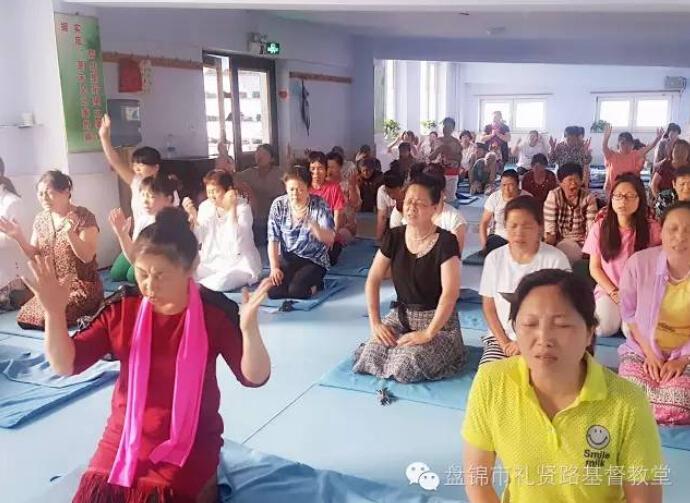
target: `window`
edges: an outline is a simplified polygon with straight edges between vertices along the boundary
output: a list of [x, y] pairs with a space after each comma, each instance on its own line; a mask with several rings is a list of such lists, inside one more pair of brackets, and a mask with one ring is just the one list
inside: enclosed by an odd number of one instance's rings
[[387, 119], [395, 119], [396, 115], [396, 91], [395, 80], [396, 76], [395, 69], [396, 60], [386, 60], [384, 70], [385, 99], [384, 118]]
[[512, 131], [521, 132], [526, 132], [530, 130], [537, 130], [541, 131], [545, 129], [545, 117], [546, 103], [545, 98], [500, 97], [502, 98], [486, 98], [480, 99], [480, 119], [479, 130], [483, 129], [486, 125], [492, 122], [494, 112], [499, 111], [502, 113], [503, 120], [508, 124]]
[[438, 104], [439, 82], [439, 63], [423, 61], [420, 64], [420, 121], [428, 120], [439, 121], [438, 112], [439, 108]]
[[597, 101], [597, 119], [611, 123], [614, 129], [638, 132], [653, 131], [660, 127], [665, 127], [670, 120], [671, 112], [671, 96], [666, 93], [654, 95], [614, 96], [598, 96]]

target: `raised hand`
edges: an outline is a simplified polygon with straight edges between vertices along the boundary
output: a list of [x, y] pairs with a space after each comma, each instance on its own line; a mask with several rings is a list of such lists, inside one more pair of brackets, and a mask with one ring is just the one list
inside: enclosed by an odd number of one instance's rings
[[102, 116], [101, 121], [99, 128], [99, 136], [101, 139], [106, 138], [110, 139], [111, 133], [111, 119], [107, 113]]
[[556, 139], [551, 136], [549, 138], [549, 143], [551, 150], [554, 150], [556, 147], [557, 143]]
[[73, 213], [69, 213], [65, 220], [65, 229], [67, 233], [73, 236], [77, 234], [78, 224], [77, 216]]
[[18, 222], [14, 219], [8, 219], [4, 217], [0, 217], [0, 231], [9, 237], [15, 240], [19, 240], [22, 236], [22, 230]]
[[607, 123], [604, 128], [604, 136], [607, 138], [611, 136], [612, 132], [613, 129], [611, 124], [609, 123]]
[[240, 322], [243, 332], [247, 328], [252, 328], [257, 326], [257, 315], [260, 305], [267, 296], [269, 290], [273, 287], [273, 283], [270, 278], [265, 278], [254, 291], [250, 293], [247, 288], [242, 288], [242, 303], [239, 308]]
[[116, 208], [118, 209], [114, 209], [109, 213], [108, 220], [112, 229], [117, 236], [124, 236], [128, 235], [131, 229], [132, 223], [132, 217], [127, 218], [121, 208]]
[[658, 141], [662, 138], [665, 133], [665, 130], [662, 128], [657, 128], [657, 135], [656, 140]]
[[64, 314], [66, 308], [69, 300], [70, 286], [69, 281], [65, 281], [62, 285], [58, 279], [52, 262], [50, 259], [39, 256], [35, 256], [28, 264], [32, 274], [32, 278], [22, 277], [24, 282], [34, 294], [46, 312]]
[[590, 137], [585, 140], [583, 145], [585, 150], [587, 151], [591, 151], [591, 137]]
[[233, 209], [237, 206], [238, 198], [238, 193], [235, 189], [230, 189], [225, 192], [223, 197], [222, 204], [223, 208], [227, 211], [231, 211]]

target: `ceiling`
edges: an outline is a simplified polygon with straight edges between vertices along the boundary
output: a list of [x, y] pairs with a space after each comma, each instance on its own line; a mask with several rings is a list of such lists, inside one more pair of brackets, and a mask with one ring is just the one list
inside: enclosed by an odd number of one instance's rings
[[261, 10], [282, 18], [334, 26], [352, 34], [379, 37], [415, 37], [424, 38], [534, 40], [554, 41], [567, 39], [576, 40], [614, 41], [618, 44], [627, 40], [634, 42], [684, 41], [690, 39], [690, 0], [481, 0], [242, 0], [188, 1], [180, 0], [79, 0], [73, 3], [97, 5], [103, 7], [128, 7], [197, 8], [231, 10]]
[[675, 38], [687, 41], [690, 22], [690, 12], [671, 14], [667, 13], [541, 12], [470, 12], [468, 16], [459, 13], [419, 12], [327, 12], [304, 11], [273, 11], [280, 17], [338, 26], [353, 33], [372, 36], [390, 36], [456, 38], [490, 38], [556, 40], [561, 39], [614, 39], [619, 42], [626, 39], [650, 39], [654, 40]]

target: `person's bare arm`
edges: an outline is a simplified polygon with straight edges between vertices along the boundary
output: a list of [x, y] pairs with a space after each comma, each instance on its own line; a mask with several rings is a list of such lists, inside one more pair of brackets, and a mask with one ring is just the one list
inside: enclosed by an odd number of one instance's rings
[[116, 173], [123, 181], [129, 185], [131, 185], [134, 175], [134, 171], [128, 162], [123, 161], [116, 149], [113, 146], [111, 140], [111, 122], [107, 113], [102, 117], [99, 132], [99, 136], [104, 154], [109, 165], [112, 166]]
[[601, 258], [598, 254], [590, 254], [589, 271], [591, 276], [604, 291], [607, 295], [611, 296], [618, 288], [602, 269]]
[[605, 128], [603, 137], [602, 142], [602, 150], [605, 158], [608, 159], [614, 153], [609, 147], [609, 143], [612, 132], [612, 127], [609, 123]]
[[1, 233], [11, 239], [15, 240], [23, 252], [28, 258], [32, 258], [40, 252], [35, 245], [36, 242], [35, 235], [32, 235], [31, 242], [29, 242], [23, 232], [19, 223], [14, 219], [8, 219], [0, 216], [0, 233]]
[[650, 186], [650, 189], [652, 194], [655, 198], [659, 196], [660, 190], [661, 177], [659, 173], [658, 172], [653, 175]]
[[486, 210], [484, 210], [480, 221], [479, 229], [479, 233], [480, 243], [483, 249], [485, 248], [487, 243], [489, 226], [492, 218], [493, 218], [493, 213]]
[[495, 452], [485, 451], [476, 447], [465, 441], [463, 448], [463, 469], [465, 489], [467, 495], [470, 503], [500, 503], [499, 497], [492, 484], [493, 478], [493, 473], [496, 460], [496, 456]]
[[334, 218], [335, 228], [336, 232], [342, 228], [345, 224], [345, 216], [344, 211], [340, 210], [336, 210], [335, 212], [334, 210]]
[[99, 231], [97, 227], [93, 226], [81, 230], [78, 232], [74, 232], [70, 229], [67, 233], [67, 238], [74, 253], [83, 263], [89, 263], [95, 258], [98, 243]]
[[663, 497], [663, 490], [661, 485], [643, 484], [636, 484], [625, 482], [623, 484], [623, 491], [625, 495], [625, 499], [627, 503], [662, 503]]
[[377, 242], [380, 242], [386, 229], [387, 224], [388, 220], [388, 212], [385, 210], [377, 209], [376, 216], [377, 221], [376, 226], [376, 238]]
[[388, 347], [392, 347], [396, 345], [396, 337], [392, 329], [382, 322], [380, 311], [380, 287], [388, 272], [392, 261], [379, 250], [375, 256], [368, 274], [365, 286], [365, 294], [366, 298], [372, 338], [378, 342]]
[[462, 253], [464, 248], [464, 244], [466, 232], [467, 225], [462, 224], [458, 226], [453, 232], [454, 236], [455, 236], [458, 243], [460, 257], [462, 257]]
[[661, 129], [657, 129], [657, 135], [654, 141], [641, 149], [641, 153], [642, 157], [646, 157], [646, 156], [650, 151], [654, 149], [663, 136], [664, 132], [664, 130], [660, 128]]

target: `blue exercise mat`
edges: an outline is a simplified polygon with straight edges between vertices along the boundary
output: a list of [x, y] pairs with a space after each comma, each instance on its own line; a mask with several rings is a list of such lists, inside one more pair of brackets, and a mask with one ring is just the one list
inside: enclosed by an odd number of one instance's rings
[[119, 282], [111, 280], [109, 268], [105, 270], [100, 270], [99, 275], [105, 292], [108, 293], [114, 292], [118, 290], [120, 286], [125, 285], [133, 285], [127, 281]]
[[453, 207], [457, 208], [461, 206], [472, 204], [474, 202], [479, 199], [479, 196], [470, 196], [463, 194], [459, 194], [461, 195], [456, 195], [456, 199], [450, 203]]
[[485, 258], [482, 251], [479, 251], [466, 257], [461, 262], [466, 265], [476, 265], [483, 266]]
[[[44, 330], [29, 330], [21, 328], [17, 323], [16, 319], [18, 311], [8, 312], [0, 314], [0, 334], [8, 336], [14, 336], [33, 339], [44, 340]], [[76, 329], [70, 329], [69, 331], [70, 335], [74, 335], [76, 333]]]
[[481, 302], [478, 303], [470, 301], [471, 302], [465, 302], [461, 300], [457, 305], [460, 324], [462, 328], [478, 330], [484, 332], [488, 331], [488, 326], [484, 317], [483, 314]]
[[616, 348], [625, 342], [625, 338], [622, 333], [620, 333], [613, 336], [605, 337], [596, 337], [596, 345]]
[[[333, 295], [342, 290], [347, 286], [348, 280], [344, 278], [326, 278], [324, 281], [324, 289], [318, 292], [309, 299], [274, 299], [266, 298], [261, 304], [263, 307], [278, 311], [282, 310], [287, 311], [292, 310], [307, 311], [311, 310], [321, 304]], [[228, 292], [223, 294], [237, 303], [242, 303], [242, 292]]]
[[468, 351], [467, 362], [460, 373], [456, 376], [436, 381], [428, 381], [410, 384], [403, 384], [391, 379], [383, 379], [371, 375], [356, 373], [352, 370], [353, 358], [349, 357], [345, 359], [334, 368], [322, 376], [318, 383], [322, 386], [353, 390], [377, 395], [377, 391], [385, 386], [394, 398], [429, 404], [452, 409], [464, 410], [466, 405], [467, 397], [484, 348], [472, 346], [466, 346]]
[[[329, 470], [316, 469], [304, 464], [256, 451], [225, 439], [218, 469], [219, 503], [359, 503], [457, 503], [461, 501], [441, 498], [433, 495], [433, 491], [425, 491], [418, 486], [396, 488], [377, 482]], [[48, 501], [52, 503], [70, 503], [78, 487], [80, 479], [86, 467], [80, 467], [52, 482], [44, 495], [26, 503], [36, 503]]]
[[62, 377], [55, 374], [42, 353], [0, 343], [0, 428], [12, 428], [25, 421], [56, 407], [61, 404], [75, 398], [79, 395], [109, 382], [119, 374], [119, 363], [100, 361], [79, 375], [68, 377]]
[[[460, 296], [458, 300], [457, 307], [460, 325], [463, 328], [485, 331], [489, 330], [483, 315], [481, 297], [476, 290], [462, 288], [460, 292]], [[383, 301], [381, 306], [388, 306], [393, 298], [387, 301]], [[369, 313], [365, 312], [362, 316], [367, 317]]]
[[338, 263], [328, 270], [328, 275], [337, 276], [344, 276], [365, 277], [367, 276], [374, 257], [378, 249], [375, 240], [366, 238], [358, 238], [347, 246], [344, 247], [338, 259]]

